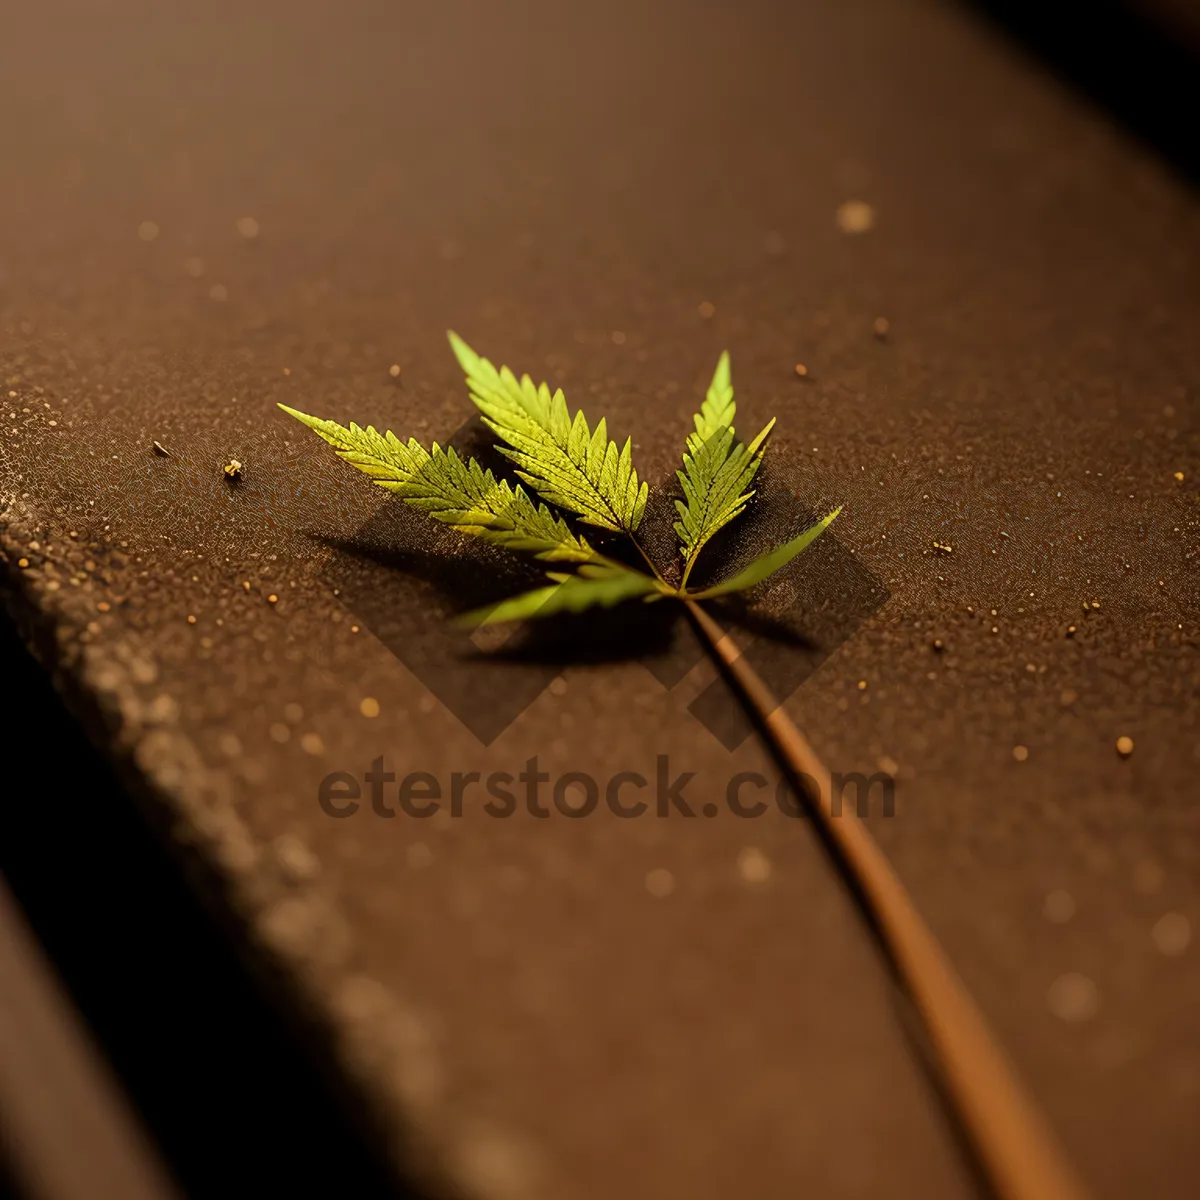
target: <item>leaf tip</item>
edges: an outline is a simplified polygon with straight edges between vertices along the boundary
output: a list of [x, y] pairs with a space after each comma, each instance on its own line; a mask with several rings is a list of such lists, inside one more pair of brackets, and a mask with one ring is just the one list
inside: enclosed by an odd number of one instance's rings
[[276, 405], [285, 412], [310, 428], [316, 429], [321, 425], [325, 423], [322, 419], [301, 412], [282, 403]]
[[447, 336], [453, 352], [462, 369], [469, 374], [478, 365], [479, 357], [463, 339], [454, 330], [447, 330]]

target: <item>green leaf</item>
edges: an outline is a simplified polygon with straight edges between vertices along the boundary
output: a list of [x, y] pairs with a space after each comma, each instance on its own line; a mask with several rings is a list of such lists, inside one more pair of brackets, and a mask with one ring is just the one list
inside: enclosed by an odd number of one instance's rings
[[732, 433], [736, 407], [731, 379], [730, 357], [727, 350], [722, 352], [715, 372], [700, 411], [694, 418], [695, 432], [688, 437], [688, 448], [693, 451], [709, 440], [721, 430], [727, 428]]
[[794, 539], [762, 555], [733, 577], [711, 587], [693, 594], [693, 599], [704, 599], [746, 590], [761, 582], [786, 565], [817, 538], [833, 521], [841, 511], [840, 507], [825, 517], [815, 525]]
[[412, 506], [464, 533], [513, 550], [530, 552], [545, 560], [588, 562], [605, 561], [543, 504], [536, 504], [519, 485], [515, 488], [452, 449], [444, 450], [436, 444], [428, 451], [412, 438], [406, 444], [389, 431], [382, 435], [372, 427], [344, 426], [279, 405], [333, 446], [341, 457], [368, 475], [379, 485], [401, 496]]
[[577, 613], [592, 607], [611, 607], [623, 601], [634, 598], [656, 599], [666, 594], [656, 580], [647, 575], [615, 563], [605, 563], [582, 566], [577, 574], [550, 573], [553, 584], [511, 598], [496, 605], [478, 609], [457, 618], [455, 623], [467, 626], [477, 626], [552, 616], [564, 612]]
[[731, 381], [729, 354], [725, 351], [720, 359], [700, 412], [694, 417], [695, 431], [688, 436], [682, 471], [676, 472], [685, 497], [675, 502], [680, 519], [674, 526], [684, 559], [684, 578], [685, 582], [700, 551], [712, 536], [742, 512], [754, 494], [750, 487], [760, 465], [764, 444], [774, 424], [773, 419], [749, 445], [736, 442], [732, 422], [736, 409]]
[[516, 464], [518, 475], [546, 500], [579, 515], [584, 522], [611, 530], [632, 533], [642, 521], [649, 485], [640, 482], [632, 464], [630, 438], [620, 449], [609, 439], [604, 418], [592, 430], [582, 412], [570, 415], [561, 389], [551, 393], [547, 383], [536, 387], [527, 375], [518, 380], [508, 367], [497, 368], [476, 353], [452, 331], [448, 339], [467, 380], [471, 398], [483, 414], [486, 424], [509, 445], [499, 449]]

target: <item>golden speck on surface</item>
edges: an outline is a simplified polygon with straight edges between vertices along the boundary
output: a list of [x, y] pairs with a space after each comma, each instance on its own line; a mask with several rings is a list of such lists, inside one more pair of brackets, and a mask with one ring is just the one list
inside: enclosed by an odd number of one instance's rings
[[1173, 476], [1176, 482], [1183, 482], [1185, 477], [1183, 471], [1176, 471]]
[[871, 229], [875, 223], [875, 209], [869, 204], [860, 200], [848, 200], [839, 206], [836, 213], [837, 224], [842, 233], [857, 234], [865, 232]]
[[18, 558], [17, 564], [20, 569], [24, 569], [28, 568], [29, 564], [29, 560], [25, 557]]
[[895, 777], [898, 773], [900, 768], [898, 762], [893, 758], [887, 755], [882, 755], [877, 760], [876, 764], [879, 770], [890, 776]]
[[1046, 920], [1056, 924], [1063, 924], [1070, 920], [1076, 911], [1076, 905], [1072, 896], [1064, 890], [1055, 890], [1046, 896], [1043, 907], [1043, 914]]
[[940, 553], [948, 555], [953, 553], [953, 548], [950, 544], [933, 541], [932, 544], [933, 548]]
[[796, 363], [794, 367], [794, 372], [797, 377], [804, 378], [808, 376], [808, 367], [803, 363]]
[[739, 872], [742, 878], [746, 883], [754, 885], [765, 883], [770, 877], [772, 870], [771, 862], [762, 851], [755, 847], [745, 847], [739, 852], [737, 862]]
[[108, 602], [103, 601], [96, 603], [97, 610], [103, 613], [110, 611], [110, 605]]
[[242, 217], [236, 223], [237, 230], [242, 237], [248, 239], [256, 238], [259, 234], [260, 228], [258, 221], [252, 217]]
[[879, 339], [883, 339], [887, 337], [890, 331], [890, 321], [886, 318], [881, 316], [875, 319], [872, 327], [874, 336]]
[[246, 592], [249, 592], [251, 589], [251, 583], [248, 581], [243, 581], [243, 587]]
[[933, 650], [940, 653], [945, 650], [945, 644], [942, 638], [933, 638], [931, 645]]
[[1177, 957], [1185, 951], [1191, 939], [1191, 931], [1189, 919], [1181, 913], [1172, 912], [1163, 915], [1152, 927], [1151, 936], [1156, 948], [1166, 957]]
[[196, 624], [197, 619], [195, 615], [189, 614], [187, 617], [187, 622], [192, 625]]
[[999, 632], [998, 626], [992, 625], [990, 632], [993, 634], [998, 634]]
[[320, 735], [315, 732], [305, 732], [301, 738], [301, 746], [304, 751], [312, 756], [316, 756], [322, 754], [324, 750], [324, 744]]
[[291, 376], [291, 369], [285, 366], [282, 369], [283, 374], [286, 376]]
[[235, 459], [231, 459], [223, 468], [225, 476], [231, 480], [236, 480], [240, 478], [242, 473], [243, 467], [241, 462]]
[[1093, 600], [1091, 603], [1091, 610], [1099, 610], [1101, 607], [1101, 602], [1097, 600]]
[[712, 318], [715, 314], [716, 309], [714, 304], [708, 301], [704, 301], [698, 307], [698, 313], [701, 318], [706, 319]]
[[1013, 747], [1012, 754], [1013, 758], [1018, 762], [1024, 762], [1028, 759], [1029, 753], [1028, 748], [1023, 745], [1018, 745]]
[[675, 888], [675, 879], [671, 872], [664, 868], [654, 868], [645, 875], [645, 888], [652, 896], [663, 898], [671, 894]]
[[1067, 626], [1066, 635], [1068, 638], [1072, 638], [1078, 630], [1074, 624]]
[[356, 624], [351, 625], [350, 629], [352, 633], [356, 634], [360, 632], [360, 627]]
[[1067, 1022], [1080, 1022], [1092, 1018], [1099, 1009], [1099, 994], [1095, 983], [1089, 978], [1077, 972], [1068, 972], [1056, 977], [1047, 992], [1047, 1004], [1054, 1015]]
[[272, 604], [276, 604], [278, 601], [278, 596], [273, 593], [267, 596], [268, 603]]
[[150, 220], [145, 220], [139, 224], [137, 231], [138, 237], [142, 240], [148, 242], [152, 242], [159, 236], [160, 230], [159, 226], [154, 222]]
[[1116, 747], [1118, 754], [1126, 758], [1132, 754], [1134, 747], [1133, 738], [1123, 735], [1117, 738]]
[[866, 679], [858, 681], [857, 686], [858, 690], [862, 691], [866, 689], [868, 685]]
[[380, 712], [380, 705], [377, 699], [370, 697], [364, 697], [360, 702], [359, 707], [360, 713], [367, 718], [375, 718], [379, 716]]
[[400, 377], [402, 370], [399, 364], [392, 364], [389, 368], [388, 372], [391, 378], [395, 379]]

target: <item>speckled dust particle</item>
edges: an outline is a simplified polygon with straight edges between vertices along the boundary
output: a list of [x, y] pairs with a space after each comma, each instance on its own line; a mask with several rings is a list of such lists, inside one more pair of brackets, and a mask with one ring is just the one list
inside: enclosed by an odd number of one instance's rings
[[663, 898], [671, 894], [675, 888], [675, 880], [670, 871], [664, 868], [655, 868], [648, 872], [645, 878], [645, 886], [650, 895], [659, 898]]
[[1119, 736], [1116, 742], [1116, 750], [1121, 757], [1126, 758], [1132, 754], [1134, 747], [1133, 739], [1127, 736]]
[[1073, 916], [1076, 910], [1075, 901], [1069, 893], [1063, 890], [1055, 890], [1046, 896], [1043, 907], [1043, 914], [1046, 920], [1056, 924], [1062, 924], [1068, 922]]
[[315, 732], [307, 732], [300, 738], [302, 749], [307, 753], [313, 756], [317, 756], [323, 753], [324, 749], [324, 745], [323, 740], [320, 735]]
[[274, 847], [276, 857], [288, 876], [297, 881], [313, 880], [320, 872], [320, 865], [315, 855], [299, 838], [292, 834], [282, 834], [275, 840]]
[[236, 227], [239, 234], [244, 238], [249, 240], [255, 238], [259, 235], [260, 229], [258, 221], [252, 217], [241, 217], [236, 223]]
[[142, 240], [148, 242], [152, 242], [159, 236], [160, 230], [159, 226], [154, 222], [150, 220], [145, 220], [139, 224], [137, 231], [138, 237]]
[[890, 321], [885, 317], [876, 317], [873, 323], [872, 330], [875, 337], [881, 340], [887, 338], [890, 331]]
[[770, 861], [762, 851], [755, 847], [748, 847], [742, 849], [739, 853], [737, 861], [738, 869], [742, 879], [748, 884], [755, 885], [763, 884], [769, 879], [772, 869]]
[[228, 299], [228, 292], [226, 287], [221, 284], [214, 284], [209, 291], [209, 296], [212, 300], [222, 302]]
[[1028, 759], [1029, 753], [1028, 748], [1023, 745], [1018, 745], [1013, 747], [1012, 754], [1013, 758], [1018, 762], [1024, 762]]
[[1187, 917], [1180, 913], [1172, 912], [1162, 915], [1152, 928], [1151, 936], [1155, 946], [1166, 957], [1176, 957], [1184, 953], [1191, 939], [1190, 923]]
[[367, 718], [375, 718], [379, 716], [380, 712], [380, 706], [378, 700], [372, 697], [365, 697], [360, 702], [359, 708], [362, 715]]
[[392, 364], [389, 368], [389, 374], [393, 379], [398, 378], [401, 374], [401, 367], [397, 364]]
[[803, 363], [796, 363], [794, 367], [794, 374], [799, 378], [804, 378], [808, 376], [808, 367]]
[[698, 307], [698, 313], [701, 318], [706, 319], [712, 318], [715, 314], [715, 306], [712, 302], [704, 301]]
[[1099, 993], [1096, 985], [1089, 977], [1077, 972], [1067, 972], [1057, 977], [1050, 986], [1047, 993], [1047, 1003], [1051, 1012], [1061, 1020], [1071, 1023], [1083, 1022], [1095, 1016], [1099, 1008]]
[[278, 602], [278, 596], [273, 593], [268, 595], [267, 599], [268, 603], [273, 605]]
[[875, 209], [863, 200], [847, 200], [839, 206], [836, 213], [836, 222], [842, 232], [850, 234], [859, 234], [870, 230], [875, 224]]

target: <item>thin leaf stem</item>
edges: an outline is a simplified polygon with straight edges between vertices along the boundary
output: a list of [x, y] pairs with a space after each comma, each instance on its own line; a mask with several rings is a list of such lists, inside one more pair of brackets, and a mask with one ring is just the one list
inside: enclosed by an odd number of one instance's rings
[[833, 805], [831, 774], [734, 642], [693, 599], [683, 599], [702, 638], [765, 729], [771, 748], [796, 777], [816, 782], [816, 794], [805, 794], [805, 802], [839, 856], [839, 865], [860, 894], [888, 954], [925, 1025], [948, 1092], [974, 1148], [998, 1195], [1007, 1200], [1084, 1200], [1088, 1195], [1031, 1097], [1025, 1091], [978, 1008], [862, 819]]

